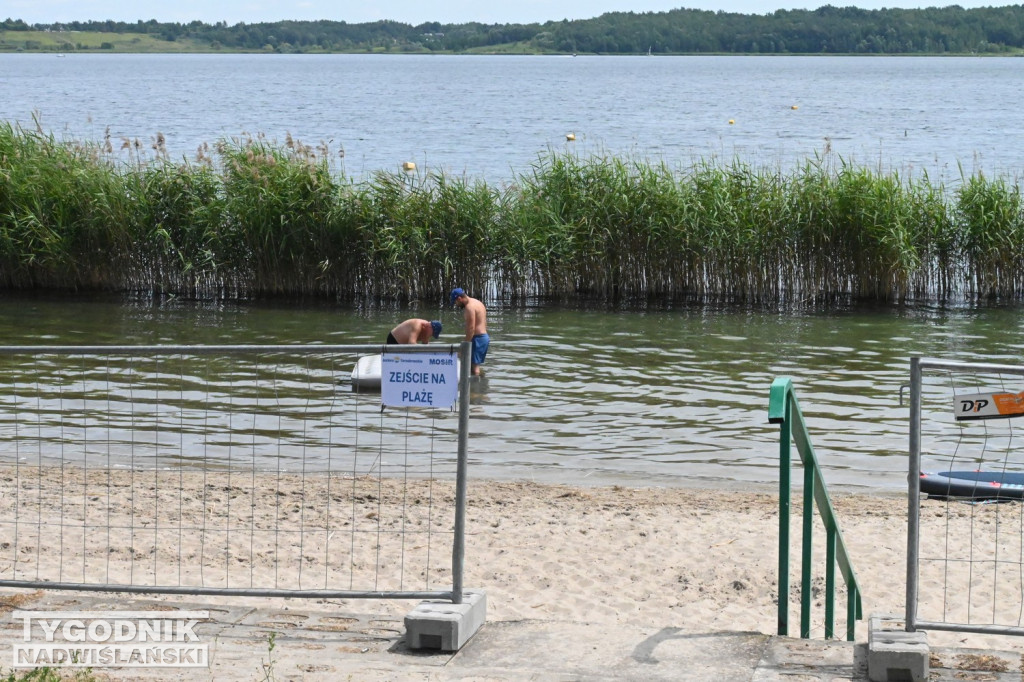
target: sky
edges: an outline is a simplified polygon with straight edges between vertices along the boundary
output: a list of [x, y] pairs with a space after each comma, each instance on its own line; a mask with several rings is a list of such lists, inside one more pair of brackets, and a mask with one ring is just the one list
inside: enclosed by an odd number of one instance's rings
[[21, 19], [30, 24], [96, 20], [177, 22], [186, 23], [197, 20], [210, 24], [223, 21], [229, 24], [269, 22], [284, 20], [328, 20], [361, 23], [387, 19], [415, 25], [430, 21], [445, 23], [542, 23], [549, 20], [585, 19], [616, 11], [659, 12], [680, 8], [763, 14], [779, 9], [813, 9], [828, 4], [839, 6], [857, 6], [865, 9], [942, 7], [955, 4], [965, 8], [1012, 5], [1018, 2], [975, 2], [970, 0], [921, 2], [902, 0], [819, 0], [811, 2], [789, 2], [767, 3], [763, 0], [692, 1], [681, 4], [676, 0], [506, 0], [502, 2], [489, 2], [482, 0], [215, 0], [0, 0], [0, 19]]

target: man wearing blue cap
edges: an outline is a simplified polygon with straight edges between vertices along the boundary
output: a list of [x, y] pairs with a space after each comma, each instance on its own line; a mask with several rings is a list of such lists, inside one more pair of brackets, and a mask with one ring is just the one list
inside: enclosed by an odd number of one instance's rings
[[472, 343], [472, 373], [480, 376], [480, 365], [484, 364], [489, 345], [489, 338], [486, 325], [486, 310], [482, 302], [467, 295], [462, 288], [454, 288], [450, 295], [450, 302], [463, 310], [465, 325], [465, 340]]
[[442, 325], [440, 321], [430, 321], [423, 319], [413, 318], [404, 321], [390, 331], [387, 338], [386, 344], [405, 344], [428, 343], [431, 338], [438, 338], [442, 330]]

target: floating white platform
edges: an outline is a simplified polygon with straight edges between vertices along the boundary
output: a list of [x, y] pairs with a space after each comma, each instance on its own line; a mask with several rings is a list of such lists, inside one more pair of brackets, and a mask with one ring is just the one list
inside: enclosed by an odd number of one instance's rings
[[374, 389], [379, 391], [381, 387], [382, 363], [382, 354], [370, 355], [360, 357], [352, 371], [351, 376], [352, 389], [355, 391], [359, 390]]

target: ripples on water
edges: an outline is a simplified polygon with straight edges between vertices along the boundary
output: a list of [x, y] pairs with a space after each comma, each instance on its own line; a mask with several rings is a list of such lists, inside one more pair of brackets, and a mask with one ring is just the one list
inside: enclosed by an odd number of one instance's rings
[[1024, 108], [1017, 106], [1024, 76], [1017, 58], [744, 56], [628, 57], [365, 55], [100, 55], [0, 54], [0, 118], [34, 129], [33, 117], [59, 137], [102, 142], [108, 129], [116, 149], [124, 138], [139, 140], [146, 155], [157, 133], [163, 133], [171, 160], [194, 158], [198, 145], [260, 133], [283, 145], [289, 135], [314, 148], [326, 142], [333, 162], [341, 162], [346, 173], [359, 179], [380, 170], [397, 171], [405, 161], [417, 162], [422, 172], [439, 170], [497, 183], [528, 172], [539, 156], [552, 150], [642, 158], [684, 168], [701, 159], [738, 160], [760, 166], [790, 168], [829, 151], [854, 164], [905, 175], [925, 171], [936, 181], [959, 181], [959, 164], [967, 171], [1015, 176], [1024, 165]]
[[[1016, 106], [1024, 74], [1017, 59], [926, 58], [700, 57], [654, 58], [188, 55], [0, 55], [0, 118], [33, 127], [33, 113], [57, 136], [101, 141], [108, 127], [116, 144], [122, 136], [146, 141], [163, 131], [173, 158], [191, 157], [199, 144], [251, 132], [282, 140], [290, 133], [310, 145], [328, 142], [351, 175], [398, 168], [403, 161], [498, 181], [527, 170], [549, 149], [642, 156], [684, 166], [710, 156], [778, 167], [800, 162], [825, 149], [882, 170], [928, 171], [933, 179], [957, 179], [960, 170], [1015, 174], [1024, 166], [1024, 108]], [[830, 483], [888, 489], [905, 486], [908, 411], [898, 403], [911, 356], [1018, 362], [1024, 341], [1016, 307], [882, 307], [792, 314], [698, 307], [625, 311], [492, 306], [490, 325], [494, 343], [487, 365], [489, 381], [473, 394], [471, 454], [476, 476], [530, 477], [563, 482], [736, 485], [768, 485], [776, 479], [776, 430], [767, 424], [768, 390], [774, 377], [791, 375]], [[378, 343], [396, 321], [411, 316], [443, 319], [447, 329], [459, 328], [453, 310], [424, 306], [408, 310], [348, 310], [322, 306], [159, 304], [7, 298], [0, 301], [0, 344], [163, 343]], [[330, 421], [320, 414], [285, 427], [296, 430]]]
[[[1017, 307], [872, 307], [803, 313], [700, 307], [654, 310], [567, 309], [544, 307], [511, 308], [493, 305], [488, 323], [494, 342], [486, 364], [487, 382], [472, 393], [470, 452], [474, 477], [532, 478], [553, 482], [768, 487], [777, 481], [778, 429], [767, 422], [769, 388], [776, 376], [792, 377], [816, 450], [832, 486], [895, 490], [905, 487], [908, 443], [908, 408], [900, 406], [900, 387], [908, 381], [910, 356], [1017, 363], [1024, 347], [1024, 327]], [[214, 305], [6, 299], [0, 302], [0, 344], [282, 343], [378, 343], [396, 321], [412, 315], [443, 320], [446, 329], [458, 329], [455, 310], [422, 306], [411, 310], [350, 310], [328, 306]], [[288, 417], [282, 428], [316, 435], [342, 412], [327, 399], [303, 417], [305, 396], [334, 395], [330, 381], [310, 392], [301, 366], [291, 378], [286, 367], [275, 385]], [[160, 377], [121, 405], [159, 403]], [[224, 433], [252, 439], [253, 423], [217, 423]], [[240, 398], [224, 385], [211, 398], [236, 407]], [[185, 374], [189, 395], [202, 402], [201, 379]], [[351, 368], [343, 361], [319, 374], [344, 377]], [[45, 384], [58, 368], [37, 367], [34, 379]], [[164, 388], [172, 392], [180, 381], [175, 375]], [[366, 434], [381, 428], [368, 423]]]

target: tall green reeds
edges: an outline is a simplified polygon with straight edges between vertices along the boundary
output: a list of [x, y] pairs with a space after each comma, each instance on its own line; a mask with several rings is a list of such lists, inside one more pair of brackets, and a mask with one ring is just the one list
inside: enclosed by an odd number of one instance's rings
[[981, 176], [967, 178], [957, 194], [958, 219], [963, 228], [960, 232], [962, 257], [970, 290], [983, 297], [1019, 296], [1024, 290], [1024, 251], [1021, 247], [1024, 239], [1024, 215], [1019, 184], [1010, 185], [1005, 179], [986, 180]]
[[8, 288], [105, 288], [109, 284], [110, 264], [106, 259], [111, 254], [122, 252], [132, 241], [131, 198], [123, 189], [123, 180], [101, 161], [98, 147], [73, 144], [58, 144], [51, 138], [14, 129], [9, 125], [0, 123], [0, 282]]
[[225, 209], [219, 177], [204, 165], [178, 166], [168, 163], [161, 163], [124, 177], [125, 189], [135, 199], [136, 243], [135, 255], [128, 272], [127, 286], [138, 289], [165, 292], [174, 292], [191, 297], [201, 296], [205, 292], [220, 291], [222, 286], [217, 275], [220, 271], [218, 233], [224, 219]]
[[793, 195], [797, 200], [798, 229], [796, 242], [799, 252], [807, 291], [828, 296], [848, 294], [861, 298], [901, 298], [906, 296], [922, 262], [916, 194], [895, 176], [880, 176], [866, 169], [843, 166], [835, 173], [823, 172], [818, 166], [809, 165], [794, 178]]
[[378, 173], [368, 185], [360, 188], [348, 187], [346, 200], [361, 247], [355, 259], [361, 273], [361, 293], [370, 297], [433, 298], [440, 300], [456, 280], [475, 292], [488, 287], [494, 258], [492, 250], [497, 217], [502, 209], [502, 197], [484, 183], [470, 183], [463, 179], [453, 179], [442, 175], [424, 178], [395, 173]]
[[296, 293], [329, 293], [324, 271], [329, 270], [332, 240], [346, 241], [346, 235], [333, 229], [336, 216], [338, 187], [323, 156], [318, 157], [306, 147], [276, 148], [261, 138], [236, 145], [221, 144], [219, 148], [222, 172], [224, 213], [215, 236], [221, 266], [238, 278], [242, 287], [257, 295]]
[[174, 164], [163, 153], [148, 161], [135, 151], [126, 162], [106, 147], [69, 142], [0, 122], [0, 287], [144, 291], [213, 298], [306, 294], [348, 300], [442, 300], [454, 284], [487, 296], [639, 300], [689, 297], [772, 302], [865, 299], [1020, 297], [1024, 291], [1024, 215], [1019, 184], [1002, 178], [964, 177], [952, 192], [925, 176], [909, 178], [815, 158], [789, 173], [743, 164], [702, 162], [680, 169], [630, 159], [549, 154], [501, 189], [468, 178], [381, 172], [364, 182], [346, 180], [330, 166], [328, 149], [313, 149], [290, 139], [282, 147], [260, 138], [219, 142], [211, 156]]

